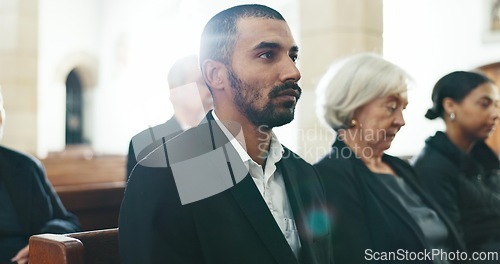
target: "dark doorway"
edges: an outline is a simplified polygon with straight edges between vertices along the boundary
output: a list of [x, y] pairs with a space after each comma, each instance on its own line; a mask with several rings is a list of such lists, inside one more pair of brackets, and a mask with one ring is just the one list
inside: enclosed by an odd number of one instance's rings
[[66, 145], [81, 144], [85, 143], [83, 137], [83, 108], [82, 87], [80, 79], [74, 69], [69, 74], [66, 81], [66, 133], [65, 131], [66, 139]]

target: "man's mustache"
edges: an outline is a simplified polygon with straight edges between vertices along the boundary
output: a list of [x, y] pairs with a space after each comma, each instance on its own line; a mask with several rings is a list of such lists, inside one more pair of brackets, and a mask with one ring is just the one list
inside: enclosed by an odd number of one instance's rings
[[288, 82], [274, 87], [269, 94], [269, 97], [272, 98], [277, 97], [284, 91], [292, 89], [293, 90], [297, 92], [297, 99], [299, 99], [301, 95], [302, 91], [302, 90], [298, 84], [294, 82]]

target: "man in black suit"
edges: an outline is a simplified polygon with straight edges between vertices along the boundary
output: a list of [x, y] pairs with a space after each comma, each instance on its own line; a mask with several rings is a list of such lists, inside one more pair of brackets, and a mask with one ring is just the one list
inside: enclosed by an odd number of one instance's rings
[[325, 209], [323, 187], [316, 172], [311, 165], [280, 144], [271, 128], [286, 124], [293, 120], [296, 103], [302, 92], [297, 83], [301, 76], [295, 64], [298, 50], [287, 23], [277, 11], [263, 5], [241, 5], [223, 11], [214, 16], [206, 25], [201, 38], [200, 61], [203, 76], [213, 95], [214, 108], [199, 125], [167, 141], [139, 163], [131, 175], [121, 209], [119, 224], [120, 255], [122, 263], [190, 263], [223, 264], [244, 263], [320, 264], [332, 262], [328, 213]]
[[[0, 263], [28, 263], [29, 248], [28, 243], [30, 235], [45, 233], [67, 233], [79, 231], [80, 225], [76, 217], [66, 210], [46, 177], [42, 164], [35, 158], [7, 148], [0, 146]], [[5, 117], [2, 95], [0, 93], [0, 139], [2, 134]]]
[[170, 91], [170, 98], [174, 111], [174, 115], [165, 123], [147, 129], [142, 131], [133, 137], [129, 144], [129, 150], [127, 160], [127, 179], [137, 163], [157, 147], [162, 144], [161, 138], [169, 139], [181, 133], [186, 129], [196, 126], [213, 106], [212, 98], [210, 93], [201, 74], [198, 64], [198, 59], [196, 55], [190, 55], [177, 60], [170, 69], [168, 75], [168, 83]]

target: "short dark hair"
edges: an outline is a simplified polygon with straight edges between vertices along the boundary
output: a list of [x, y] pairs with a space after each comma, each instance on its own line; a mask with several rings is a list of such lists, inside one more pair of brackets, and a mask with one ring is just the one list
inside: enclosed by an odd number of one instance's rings
[[449, 98], [456, 102], [460, 102], [473, 90], [485, 83], [493, 83], [493, 81], [484, 75], [478, 72], [460, 71], [455, 71], [444, 76], [436, 83], [433, 89], [432, 95], [433, 107], [428, 110], [425, 117], [432, 120], [438, 117], [443, 117], [444, 112], [443, 103], [443, 98]]
[[205, 59], [211, 59], [222, 62], [226, 65], [230, 65], [230, 58], [232, 54], [236, 40], [236, 36], [237, 32], [236, 25], [239, 19], [244, 18], [266, 18], [286, 21], [278, 11], [266, 6], [255, 4], [249, 4], [247, 5], [238, 5], [222, 11], [211, 18], [207, 23], [203, 30], [201, 38], [199, 60], [201, 65]]

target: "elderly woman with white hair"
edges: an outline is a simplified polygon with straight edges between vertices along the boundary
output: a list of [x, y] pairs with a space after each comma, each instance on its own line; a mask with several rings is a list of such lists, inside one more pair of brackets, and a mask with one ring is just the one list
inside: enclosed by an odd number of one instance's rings
[[[409, 262], [428, 263], [452, 263], [450, 254], [464, 249], [463, 243], [455, 228], [447, 218], [437, 204], [422, 188], [413, 169], [407, 162], [384, 153], [390, 146], [397, 133], [405, 123], [402, 113], [407, 104], [407, 84], [410, 76], [399, 67], [374, 54], [361, 54], [349, 58], [331, 68], [322, 79], [318, 88], [318, 98], [323, 101], [319, 105], [324, 121], [338, 134], [330, 153], [321, 159], [315, 166], [323, 179], [328, 203], [331, 208], [334, 219], [333, 233], [334, 256], [336, 264], [347, 264], [391, 260], [401, 263]], [[428, 258], [426, 252], [439, 253]]]

